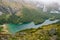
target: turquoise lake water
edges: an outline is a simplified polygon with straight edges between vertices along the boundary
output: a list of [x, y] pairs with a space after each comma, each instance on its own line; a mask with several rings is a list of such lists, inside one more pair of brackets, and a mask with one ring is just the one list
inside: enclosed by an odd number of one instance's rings
[[41, 26], [50, 24], [58, 22], [60, 20], [49, 21], [51, 20], [46, 20], [44, 23], [37, 25], [34, 24], [34, 22], [32, 22], [25, 24], [7, 24], [8, 28], [7, 26], [9, 32], [11, 33], [15, 33], [19, 31], [32, 28], [36, 28], [41, 27]]

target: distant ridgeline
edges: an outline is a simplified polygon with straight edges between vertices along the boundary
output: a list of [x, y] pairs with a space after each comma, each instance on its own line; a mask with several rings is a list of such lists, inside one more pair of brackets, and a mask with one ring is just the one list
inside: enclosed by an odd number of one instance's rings
[[[60, 19], [60, 14], [54, 13], [43, 12], [41, 9], [35, 9], [31, 8], [31, 9], [27, 7], [23, 6], [23, 8], [21, 9], [16, 9], [12, 8], [9, 6], [4, 5], [0, 5], [0, 15], [1, 13], [0, 18], [0, 24], [5, 24], [6, 22], [6, 24], [10, 23], [17, 24], [21, 24], [30, 22], [34, 22], [35, 24], [39, 24], [44, 22], [45, 20], [50, 19], [51, 20]], [[18, 13], [19, 11], [20, 15]], [[16, 15], [17, 14], [19, 15]]]

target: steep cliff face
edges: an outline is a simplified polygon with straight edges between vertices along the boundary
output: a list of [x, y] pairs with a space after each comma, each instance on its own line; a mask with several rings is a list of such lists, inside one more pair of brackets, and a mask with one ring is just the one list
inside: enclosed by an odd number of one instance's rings
[[22, 7], [22, 4], [19, 4], [18, 2], [6, 0], [2, 0], [2, 4], [7, 5], [5, 6], [9, 6], [13, 8], [18, 9]]
[[2, 2], [4, 5], [11, 6], [13, 8], [17, 8], [18, 9], [23, 7], [21, 6], [24, 6], [34, 8], [34, 3], [32, 1], [22, 0], [2, 0]]
[[0, 3], [0, 12], [3, 13], [17, 13], [18, 16], [21, 12], [20, 12], [23, 7], [26, 7], [32, 9], [30, 8], [35, 9], [36, 7], [32, 1], [29, 1], [25, 0], [27, 1], [23, 0], [1, 0]]

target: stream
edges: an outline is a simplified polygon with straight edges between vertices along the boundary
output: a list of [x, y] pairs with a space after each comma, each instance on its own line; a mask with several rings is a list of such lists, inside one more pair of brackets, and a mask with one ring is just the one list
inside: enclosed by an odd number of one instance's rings
[[59, 21], [59, 20], [50, 21], [49, 19], [47, 20], [41, 24], [35, 25], [34, 22], [31, 22], [27, 24], [18, 25], [20, 24], [17, 25], [13, 24], [7, 24], [8, 27], [7, 27], [9, 31], [9, 32], [14, 33], [15, 33], [22, 30], [33, 28], [38, 28], [44, 26], [42, 25], [47, 25], [55, 23]]

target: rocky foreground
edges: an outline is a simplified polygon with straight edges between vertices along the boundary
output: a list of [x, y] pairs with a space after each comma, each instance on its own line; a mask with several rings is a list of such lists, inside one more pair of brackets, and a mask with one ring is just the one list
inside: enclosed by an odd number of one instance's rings
[[59, 24], [57, 23], [55, 24], [53, 24], [40, 27], [42, 28], [34, 29], [28, 29], [18, 32], [15, 34], [6, 34], [0, 33], [0, 40], [60, 40], [60, 22]]

